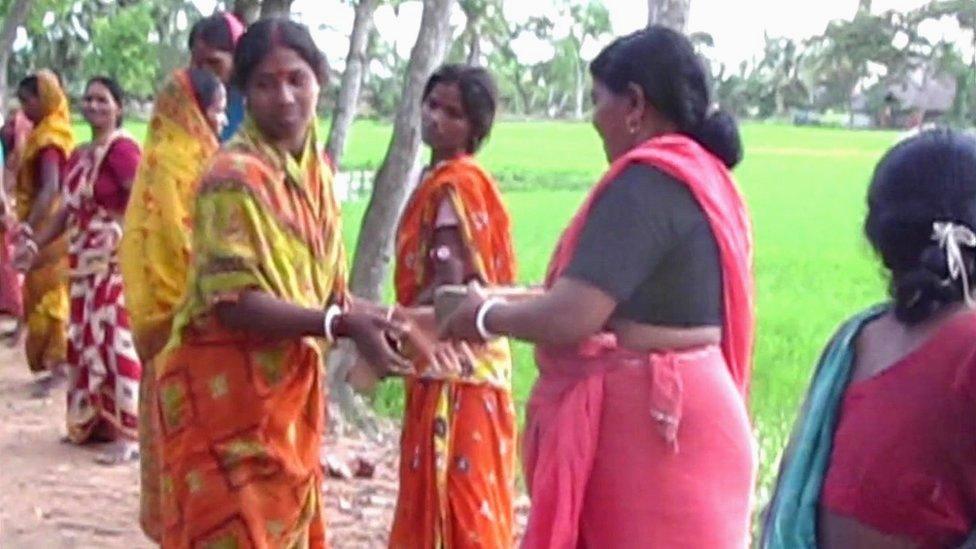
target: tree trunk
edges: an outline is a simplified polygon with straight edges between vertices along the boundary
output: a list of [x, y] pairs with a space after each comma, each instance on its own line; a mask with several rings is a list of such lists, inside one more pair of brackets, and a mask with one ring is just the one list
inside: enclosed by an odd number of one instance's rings
[[9, 61], [12, 55], [13, 44], [16, 38], [18, 28], [24, 24], [34, 0], [14, 0], [10, 6], [3, 21], [3, 25], [0, 29], [0, 112], [6, 112], [6, 102], [8, 83], [8, 69]]
[[585, 85], [585, 74], [586, 66], [582, 60], [577, 57], [577, 65], [575, 73], [574, 100], [575, 98], [574, 111], [574, 116], [576, 120], [583, 120], [583, 114], [584, 93]]
[[481, 54], [481, 39], [480, 34], [476, 28], [471, 35], [470, 42], [470, 46], [467, 58], [467, 64], [470, 66], [476, 66], [480, 64]]
[[356, 115], [366, 61], [366, 47], [372, 23], [372, 16], [377, 4], [377, 0], [358, 0], [355, 9], [355, 17], [344, 71], [326, 149], [335, 166], [340, 166], [349, 132]]
[[[420, 116], [422, 90], [428, 77], [443, 58], [450, 35], [449, 24], [449, 12], [452, 0], [425, 0], [419, 33], [407, 66], [402, 94], [395, 119], [393, 136], [385, 158], [377, 174], [370, 200], [362, 223], [350, 280], [351, 291], [356, 295], [375, 302], [380, 301], [384, 284], [389, 270], [394, 232], [402, 206], [420, 167], [420, 137], [418, 120]], [[335, 404], [341, 417], [334, 417], [332, 423], [350, 423], [368, 433], [375, 432], [375, 421], [370, 412], [355, 395], [345, 379], [356, 359], [353, 347], [345, 343], [329, 355], [329, 397]]]
[[247, 24], [250, 24], [257, 20], [260, 14], [261, 6], [261, 0], [235, 0], [234, 4], [233, 13], [240, 19]]
[[648, 0], [648, 26], [655, 25], [662, 25], [671, 28], [680, 32], [684, 32], [686, 27], [691, 0]]
[[290, 13], [293, 0], [263, 0], [260, 16], [263, 18], [274, 16], [283, 16], [287, 17]]
[[408, 63], [403, 90], [395, 119], [393, 136], [386, 155], [376, 177], [370, 201], [365, 214], [357, 245], [350, 286], [355, 295], [379, 302], [390, 265], [394, 230], [409, 187], [407, 177], [417, 163], [421, 140], [418, 120], [420, 116], [422, 91], [428, 77], [443, 58], [449, 36], [449, 19], [451, 0], [425, 0], [419, 34]]

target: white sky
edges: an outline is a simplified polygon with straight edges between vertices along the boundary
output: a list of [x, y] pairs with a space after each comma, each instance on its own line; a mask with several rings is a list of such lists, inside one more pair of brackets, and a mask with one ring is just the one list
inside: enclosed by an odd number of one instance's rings
[[[761, 53], [765, 34], [801, 39], [821, 33], [831, 19], [851, 18], [857, 9], [857, 0], [692, 0], [688, 32], [705, 31], [715, 38], [716, 48], [709, 54], [731, 66]], [[299, 18], [312, 29], [318, 42], [334, 66], [341, 69], [348, 46], [347, 39], [353, 20], [353, 7], [337, 0], [295, 0], [293, 7]], [[397, 17], [389, 6], [380, 6], [373, 19], [382, 36], [395, 40], [401, 55], [407, 56], [416, 36], [421, 10], [420, 1], [405, 2]], [[624, 34], [642, 27], [646, 22], [647, 0], [603, 0], [610, 13], [614, 35]], [[553, 0], [504, 0], [505, 13], [511, 20], [518, 21], [535, 14], [553, 13]], [[961, 33], [955, 21], [947, 20], [939, 23], [930, 22], [920, 31], [931, 39], [943, 38], [964, 41], [963, 52], [972, 53], [972, 35]], [[549, 59], [551, 47], [532, 38], [527, 37], [512, 44], [523, 63]], [[878, 12], [889, 9], [908, 10], [922, 6], [926, 0], [873, 0], [873, 11]], [[591, 58], [610, 37], [606, 37], [598, 43], [583, 45], [583, 58]], [[216, 4], [215, 0], [194, 0], [203, 13], [210, 13]], [[463, 25], [463, 15], [456, 6], [452, 21], [459, 27]]]

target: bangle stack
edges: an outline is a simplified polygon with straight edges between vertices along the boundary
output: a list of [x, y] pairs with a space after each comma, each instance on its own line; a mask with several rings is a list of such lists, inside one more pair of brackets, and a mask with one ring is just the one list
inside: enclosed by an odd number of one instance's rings
[[343, 313], [341, 307], [335, 303], [326, 308], [323, 319], [323, 332], [326, 339], [330, 344], [335, 344], [337, 337], [334, 331], [334, 326], [335, 322]]
[[490, 341], [499, 337], [498, 335], [491, 332], [487, 329], [486, 322], [487, 316], [491, 309], [500, 304], [504, 303], [504, 301], [498, 298], [489, 298], [480, 305], [476, 313], [475, 326], [478, 333], [481, 338], [486, 341]]

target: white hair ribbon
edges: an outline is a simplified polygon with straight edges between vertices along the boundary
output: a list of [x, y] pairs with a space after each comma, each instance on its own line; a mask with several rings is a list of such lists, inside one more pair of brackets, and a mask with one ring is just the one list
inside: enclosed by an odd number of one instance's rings
[[969, 276], [961, 247], [976, 248], [976, 234], [967, 226], [955, 222], [935, 221], [933, 227], [932, 240], [937, 242], [946, 255], [946, 259], [949, 276], [947, 281], [961, 279], [964, 297], [966, 304], [971, 307], [976, 306], [976, 301], [971, 294], [969, 284]]

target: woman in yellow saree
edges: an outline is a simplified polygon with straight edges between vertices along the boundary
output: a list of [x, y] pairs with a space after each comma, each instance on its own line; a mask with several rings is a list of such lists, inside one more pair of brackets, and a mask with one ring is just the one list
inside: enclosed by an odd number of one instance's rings
[[155, 388], [154, 359], [168, 339], [176, 309], [184, 297], [190, 258], [192, 209], [198, 181], [206, 165], [219, 148], [217, 122], [198, 101], [188, 68], [175, 71], [158, 96], [149, 126], [143, 154], [125, 214], [123, 237], [119, 249], [119, 258], [134, 340], [143, 368], [140, 386], [139, 427], [141, 474], [141, 503], [140, 522], [145, 533], [152, 539], [159, 539], [159, 477], [157, 439], [158, 421], [149, 408]]
[[380, 313], [352, 303], [345, 290], [345, 265], [339, 209], [332, 190], [332, 175], [321, 154], [315, 132], [315, 106], [327, 77], [325, 60], [303, 25], [283, 19], [265, 19], [252, 26], [241, 40], [235, 56], [235, 83], [246, 93], [249, 116], [235, 138], [219, 152], [200, 181], [193, 224], [193, 257], [186, 299], [179, 309], [168, 346], [157, 359], [155, 406], [160, 419], [162, 537], [162, 547], [326, 547], [321, 498], [322, 469], [319, 456], [324, 425], [323, 358], [337, 337], [351, 337], [367, 360], [383, 369], [408, 367], [406, 360], [396, 355], [385, 337], [400, 335], [401, 329]]
[[[35, 124], [26, 142], [18, 171], [15, 192], [17, 216], [21, 223], [20, 231], [29, 236], [38, 232], [48, 224], [59, 207], [64, 166], [75, 145], [71, 126], [67, 99], [55, 74], [47, 70], [41, 70], [35, 75], [27, 77], [19, 84], [17, 94], [25, 115]], [[67, 272], [67, 239], [63, 237], [52, 242], [39, 251], [33, 267], [26, 275], [24, 286], [24, 308], [27, 326], [26, 349], [27, 361], [31, 371], [36, 374], [55, 370], [63, 365], [66, 357], [68, 309]], [[46, 385], [38, 385], [38, 394], [46, 393]]]

